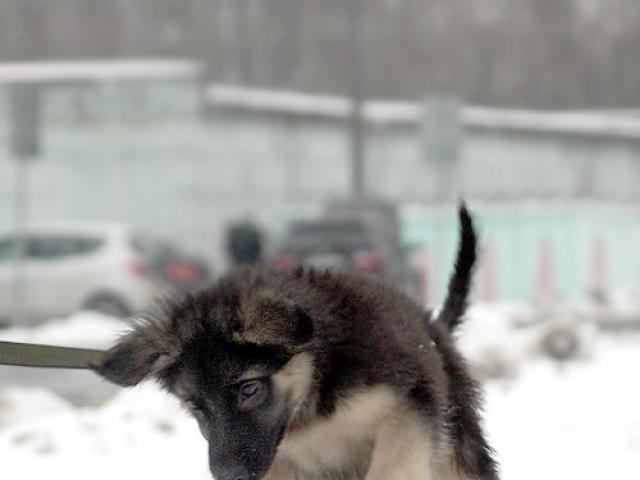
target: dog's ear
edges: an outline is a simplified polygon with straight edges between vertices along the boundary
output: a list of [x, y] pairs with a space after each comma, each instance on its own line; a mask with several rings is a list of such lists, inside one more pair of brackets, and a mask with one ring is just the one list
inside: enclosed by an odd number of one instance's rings
[[292, 312], [293, 320], [293, 333], [292, 337], [296, 345], [303, 345], [309, 343], [312, 339], [315, 332], [315, 323], [313, 319], [305, 309], [299, 305], [295, 305]]
[[171, 350], [178, 350], [175, 346], [171, 347], [159, 330], [158, 326], [152, 325], [144, 325], [136, 328], [122, 337], [112, 348], [108, 350], [99, 364], [92, 366], [93, 370], [108, 380], [122, 386], [133, 386], [158, 372], [161, 368], [166, 367], [177, 355]]
[[312, 340], [315, 330], [315, 323], [313, 318], [305, 308], [277, 294], [267, 291], [262, 291], [247, 303], [244, 307], [245, 318], [243, 323], [235, 334], [237, 340], [263, 345], [272, 345], [289, 347], [295, 350], [307, 344]]

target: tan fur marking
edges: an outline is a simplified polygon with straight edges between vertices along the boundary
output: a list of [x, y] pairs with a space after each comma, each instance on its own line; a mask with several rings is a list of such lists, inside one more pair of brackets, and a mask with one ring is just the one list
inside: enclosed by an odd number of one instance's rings
[[308, 396], [312, 383], [314, 369], [311, 355], [304, 352], [293, 356], [277, 373], [272, 376], [274, 386], [278, 393], [280, 398], [288, 398], [291, 403], [293, 417], [300, 406]]
[[290, 462], [302, 471], [315, 474], [325, 471], [355, 468], [350, 463], [355, 459], [360, 462], [367, 461], [371, 445], [382, 422], [391, 415], [398, 403], [396, 395], [389, 387], [379, 386], [360, 392], [341, 402], [336, 411], [330, 418], [319, 421], [301, 430], [291, 433], [285, 437], [278, 450], [278, 456]]
[[457, 468], [453, 459], [448, 459], [450, 460], [446, 462], [439, 466], [437, 478], [443, 480], [474, 480], [465, 473], [461, 471]]
[[295, 469], [289, 463], [276, 458], [269, 469], [263, 480], [295, 480], [296, 476]]
[[377, 432], [370, 468], [364, 480], [442, 480], [433, 473], [432, 441], [423, 419], [416, 413], [406, 408], [386, 419]]

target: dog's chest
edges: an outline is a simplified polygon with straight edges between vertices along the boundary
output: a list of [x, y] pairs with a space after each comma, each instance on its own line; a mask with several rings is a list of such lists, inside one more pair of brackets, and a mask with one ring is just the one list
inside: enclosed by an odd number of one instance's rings
[[380, 386], [353, 395], [341, 403], [332, 416], [316, 421], [311, 425], [286, 436], [278, 448], [278, 456], [291, 463], [300, 471], [316, 474], [320, 472], [335, 471], [362, 471], [369, 463], [379, 425], [393, 412], [398, 403], [395, 394], [390, 388]]

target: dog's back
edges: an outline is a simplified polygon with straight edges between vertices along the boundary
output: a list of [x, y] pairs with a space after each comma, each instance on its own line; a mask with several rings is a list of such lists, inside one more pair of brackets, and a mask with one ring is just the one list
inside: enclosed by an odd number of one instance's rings
[[[496, 466], [482, 431], [479, 414], [481, 400], [478, 386], [468, 373], [463, 359], [455, 347], [453, 333], [460, 323], [465, 312], [476, 255], [476, 237], [470, 217], [464, 207], [460, 210], [460, 245], [454, 273], [451, 279], [447, 298], [439, 315], [435, 318], [395, 288], [381, 281], [355, 274], [319, 273], [300, 269], [290, 277], [282, 279], [280, 289], [301, 300], [313, 317], [319, 320], [312, 350], [316, 374], [305, 405], [300, 411], [281, 447], [285, 454], [289, 450], [300, 456], [293, 463], [317, 462], [317, 468], [330, 466], [332, 456], [341, 457], [345, 446], [357, 444], [378, 429], [379, 433], [372, 438], [373, 450], [351, 455], [350, 460], [361, 460], [370, 471], [366, 478], [430, 478], [417, 473], [425, 470], [433, 472], [432, 478], [453, 479], [497, 479]], [[309, 451], [317, 451], [323, 458], [316, 460], [308, 460]], [[362, 465], [346, 465], [358, 472]], [[332, 448], [339, 451], [332, 455]]]

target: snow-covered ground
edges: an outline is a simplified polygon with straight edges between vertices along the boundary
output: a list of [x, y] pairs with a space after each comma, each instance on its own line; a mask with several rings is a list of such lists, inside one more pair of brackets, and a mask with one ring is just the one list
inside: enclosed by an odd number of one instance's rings
[[493, 382], [486, 385], [486, 425], [502, 465], [505, 480], [550, 479], [574, 479], [585, 480], [609, 478], [619, 480], [640, 479], [640, 383], [638, 373], [640, 362], [640, 337], [623, 339], [599, 338], [593, 359], [561, 365], [540, 359], [526, 366], [512, 382]]
[[[585, 480], [608, 478], [619, 480], [636, 479], [640, 473], [640, 386], [637, 373], [640, 363], [640, 337], [628, 336], [624, 337], [598, 337], [592, 358], [559, 365], [540, 357], [525, 363], [514, 378], [486, 383], [486, 425], [501, 462], [504, 480], [574, 479]], [[46, 390], [0, 384], [0, 465], [2, 478], [19, 479], [47, 478], [71, 480], [152, 478], [158, 480], [181, 478], [202, 480], [208, 478], [206, 445], [195, 424], [170, 397], [151, 384], [120, 392], [100, 407], [77, 407]], [[95, 337], [113, 339], [114, 332], [123, 326], [117, 322], [83, 315], [69, 320], [30, 331], [0, 331], [0, 338], [70, 344], [97, 346]], [[68, 372], [60, 371], [56, 373], [63, 379]]]

